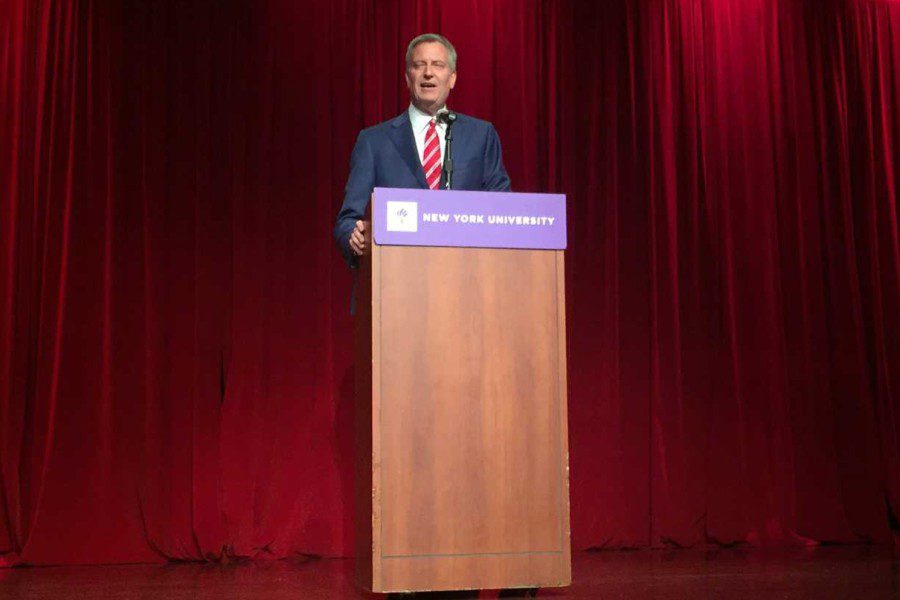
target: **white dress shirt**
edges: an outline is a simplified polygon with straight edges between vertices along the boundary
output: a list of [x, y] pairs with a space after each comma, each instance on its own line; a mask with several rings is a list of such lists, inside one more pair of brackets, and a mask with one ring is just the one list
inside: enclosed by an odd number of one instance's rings
[[[425, 139], [429, 123], [433, 118], [432, 116], [419, 110], [411, 103], [408, 110], [410, 120], [418, 153], [420, 165], [424, 159]], [[441, 161], [443, 160], [445, 149], [445, 131], [446, 125], [439, 122], [436, 125], [436, 130], [439, 142]]]

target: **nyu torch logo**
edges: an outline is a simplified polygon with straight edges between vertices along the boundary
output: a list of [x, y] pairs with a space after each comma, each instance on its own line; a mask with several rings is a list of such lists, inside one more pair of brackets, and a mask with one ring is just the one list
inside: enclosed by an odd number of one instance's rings
[[418, 207], [416, 202], [402, 201], [386, 201], [386, 208], [387, 215], [386, 224], [386, 230], [394, 232], [417, 232], [418, 228]]

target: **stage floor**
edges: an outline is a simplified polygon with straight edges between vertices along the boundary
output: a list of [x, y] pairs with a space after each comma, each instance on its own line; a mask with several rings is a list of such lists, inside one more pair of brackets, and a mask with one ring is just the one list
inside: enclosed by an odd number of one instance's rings
[[[569, 588], [540, 590], [537, 597], [556, 598], [648, 599], [665, 600], [706, 598], [725, 599], [844, 599], [877, 600], [900, 597], [900, 560], [892, 558], [891, 549], [866, 546], [844, 546], [806, 549], [778, 550], [737, 549], [581, 552], [573, 554], [573, 584]], [[60, 599], [173, 599], [212, 600], [231, 599], [300, 600], [354, 598], [371, 600], [384, 597], [357, 591], [352, 582], [352, 560], [340, 559], [301, 560], [289, 559], [280, 561], [219, 564], [182, 564], [0, 569], [0, 599], [31, 600]], [[497, 590], [451, 596], [455, 598], [496, 598]], [[415, 600], [442, 596], [418, 594]]]

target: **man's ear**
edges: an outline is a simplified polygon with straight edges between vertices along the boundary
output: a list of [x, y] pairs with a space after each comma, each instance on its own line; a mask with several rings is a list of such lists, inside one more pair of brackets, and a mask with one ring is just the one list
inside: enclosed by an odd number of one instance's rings
[[456, 81], [456, 77], [457, 75], [455, 71], [450, 75], [449, 82], [449, 88], [452, 90], [454, 88]]

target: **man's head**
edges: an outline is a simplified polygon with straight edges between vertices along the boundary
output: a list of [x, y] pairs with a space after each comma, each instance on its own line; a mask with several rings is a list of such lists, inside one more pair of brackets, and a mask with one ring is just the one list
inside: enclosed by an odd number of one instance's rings
[[418, 36], [410, 42], [406, 55], [406, 81], [409, 88], [412, 103], [420, 110], [432, 115], [445, 105], [446, 100], [456, 81], [456, 52], [452, 44], [442, 36], [430, 33]]

